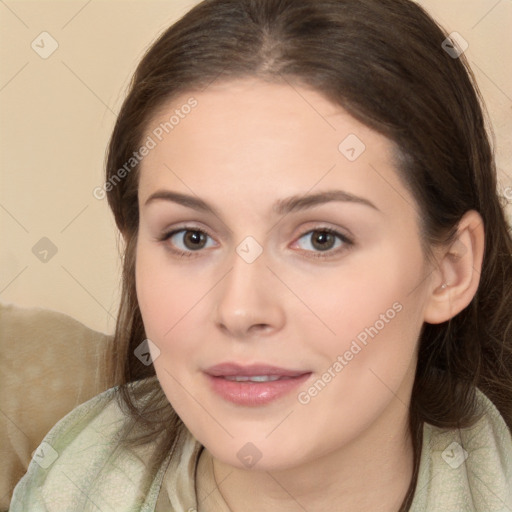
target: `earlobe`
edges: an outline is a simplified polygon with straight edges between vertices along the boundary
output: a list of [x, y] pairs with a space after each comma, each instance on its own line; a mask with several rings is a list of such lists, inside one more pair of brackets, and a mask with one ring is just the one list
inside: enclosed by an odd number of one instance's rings
[[479, 213], [473, 210], [467, 212], [460, 220], [455, 241], [449, 246], [440, 251], [437, 270], [433, 273], [430, 281], [431, 285], [424, 312], [424, 321], [433, 324], [445, 322], [456, 315], [471, 303], [479, 284], [485, 245], [485, 235], [483, 221]]

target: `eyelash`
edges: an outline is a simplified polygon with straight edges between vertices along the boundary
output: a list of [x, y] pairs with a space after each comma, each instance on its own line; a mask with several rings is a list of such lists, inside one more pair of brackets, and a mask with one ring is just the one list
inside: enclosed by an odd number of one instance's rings
[[[350, 247], [354, 245], [354, 242], [345, 235], [334, 229], [320, 226], [309, 230], [303, 233], [298, 239], [299, 240], [305, 236], [316, 232], [332, 234], [340, 239], [345, 245], [335, 250], [321, 251], [306, 257], [311, 258], [319, 258], [326, 259], [334, 256], [343, 251], [350, 249]], [[158, 239], [159, 242], [165, 242], [177, 233], [184, 232], [198, 232], [213, 238], [207, 231], [193, 226], [184, 226], [177, 229], [162, 234]], [[170, 251], [180, 257], [195, 257], [197, 253], [201, 252], [200, 250], [196, 251], [183, 251], [173, 248], [169, 248]], [[310, 251], [304, 251], [309, 253]]]

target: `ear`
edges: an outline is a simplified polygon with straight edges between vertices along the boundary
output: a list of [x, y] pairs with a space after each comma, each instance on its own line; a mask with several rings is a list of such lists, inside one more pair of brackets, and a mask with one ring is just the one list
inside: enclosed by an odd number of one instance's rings
[[452, 318], [469, 305], [477, 291], [480, 280], [485, 243], [485, 236], [483, 220], [478, 212], [474, 210], [467, 211], [459, 222], [455, 241], [449, 247], [445, 247], [439, 251], [437, 261], [437, 269], [433, 272], [428, 296], [424, 312], [424, 321], [433, 324], [442, 323]]

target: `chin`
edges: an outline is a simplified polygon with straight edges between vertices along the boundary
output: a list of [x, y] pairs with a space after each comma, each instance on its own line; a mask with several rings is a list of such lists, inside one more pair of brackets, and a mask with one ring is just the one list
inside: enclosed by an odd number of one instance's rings
[[303, 453], [303, 446], [294, 446], [288, 445], [284, 446], [278, 441], [274, 442], [268, 440], [260, 440], [256, 437], [254, 441], [250, 441], [250, 436], [245, 436], [246, 440], [236, 438], [220, 445], [217, 440], [202, 442], [214, 458], [225, 464], [241, 469], [253, 471], [276, 471], [287, 470], [307, 462], [307, 454]]

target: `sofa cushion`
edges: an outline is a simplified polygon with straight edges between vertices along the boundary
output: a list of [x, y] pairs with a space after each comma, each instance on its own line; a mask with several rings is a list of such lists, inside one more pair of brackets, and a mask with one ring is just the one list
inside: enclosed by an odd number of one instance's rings
[[107, 388], [104, 372], [104, 359], [106, 345], [111, 336], [91, 329], [66, 314], [41, 308], [23, 308], [14, 304], [0, 304], [0, 440], [0, 510], [7, 510], [15, 485], [27, 470], [32, 454], [53, 425], [74, 408]]

